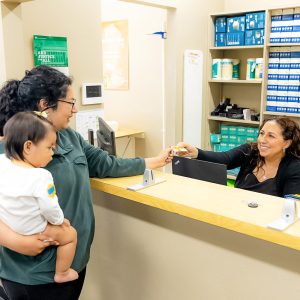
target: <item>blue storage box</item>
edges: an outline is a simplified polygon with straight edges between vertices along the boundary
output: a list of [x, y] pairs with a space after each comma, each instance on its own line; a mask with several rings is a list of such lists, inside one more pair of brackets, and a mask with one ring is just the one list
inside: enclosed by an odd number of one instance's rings
[[220, 143], [221, 139], [221, 135], [219, 134], [210, 134], [210, 142], [213, 143]]
[[227, 28], [226, 23], [226, 19], [228, 18], [224, 17], [217, 17], [215, 20], [215, 32], [218, 33], [225, 33]]
[[265, 22], [265, 12], [255, 12], [251, 13], [247, 13], [246, 16], [246, 28], [247, 30], [254, 29], [260, 29], [264, 28]]
[[231, 17], [227, 18], [227, 33], [245, 32], [245, 16], [239, 16], [237, 17]]
[[234, 33], [227, 33], [227, 35], [226, 42], [227, 46], [240, 46], [245, 44], [245, 39], [244, 32], [236, 32]]
[[263, 45], [264, 43], [264, 29], [258, 29], [256, 30], [246, 30], [245, 33], [245, 45]]
[[215, 33], [215, 47], [219, 47], [226, 46], [226, 33]]

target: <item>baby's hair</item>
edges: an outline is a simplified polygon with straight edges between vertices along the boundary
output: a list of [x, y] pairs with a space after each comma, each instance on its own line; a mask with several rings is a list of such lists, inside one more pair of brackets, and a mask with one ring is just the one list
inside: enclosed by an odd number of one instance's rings
[[4, 127], [5, 153], [9, 159], [25, 160], [23, 152], [25, 142], [30, 141], [34, 144], [36, 144], [45, 138], [49, 130], [53, 130], [55, 133], [55, 129], [50, 121], [45, 118], [44, 117], [33, 112], [19, 112], [12, 117], [8, 120]]

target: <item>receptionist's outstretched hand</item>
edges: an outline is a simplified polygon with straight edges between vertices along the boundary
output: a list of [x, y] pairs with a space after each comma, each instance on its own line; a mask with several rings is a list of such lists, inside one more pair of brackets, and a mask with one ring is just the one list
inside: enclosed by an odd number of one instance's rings
[[149, 158], [145, 158], [145, 162], [147, 170], [148, 169], [153, 169], [162, 167], [166, 165], [171, 162], [173, 157], [171, 148], [167, 148], [167, 149], [161, 151], [157, 156]]
[[180, 142], [175, 146], [179, 148], [184, 148], [188, 151], [179, 152], [181, 151], [176, 151], [176, 155], [186, 157], [197, 158], [198, 154], [198, 149], [195, 147], [189, 144], [183, 142]]

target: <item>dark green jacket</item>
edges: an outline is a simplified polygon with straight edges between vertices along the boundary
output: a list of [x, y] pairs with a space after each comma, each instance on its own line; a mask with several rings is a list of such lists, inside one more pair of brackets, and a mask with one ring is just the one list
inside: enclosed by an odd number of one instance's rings
[[[94, 234], [94, 218], [89, 177], [116, 177], [137, 175], [143, 173], [145, 168], [145, 162], [143, 158], [126, 159], [122, 159], [110, 156], [105, 152], [86, 143], [80, 135], [72, 129], [68, 128], [59, 132], [57, 140], [57, 150], [54, 155], [52, 160], [46, 168], [51, 172], [55, 183], [60, 205], [66, 217], [77, 230], [78, 240], [76, 254], [73, 262], [72, 267], [79, 272], [84, 269], [89, 259], [90, 249]], [[49, 248], [39, 255], [35, 257], [24, 256], [0, 246], [0, 277], [20, 283], [33, 285], [53, 282], [56, 254], [56, 247]], [[0, 152], [3, 152], [3, 147], [0, 146]]]

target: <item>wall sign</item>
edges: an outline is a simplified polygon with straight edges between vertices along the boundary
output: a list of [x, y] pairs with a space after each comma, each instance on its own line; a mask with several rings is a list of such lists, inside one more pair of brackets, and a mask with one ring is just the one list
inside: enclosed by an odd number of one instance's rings
[[45, 65], [56, 68], [67, 75], [69, 74], [68, 65], [68, 59], [67, 38], [65, 37], [43, 36], [39, 35], [34, 35], [33, 38], [34, 60], [34, 65], [37, 66], [41, 65]]

